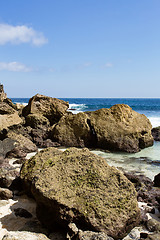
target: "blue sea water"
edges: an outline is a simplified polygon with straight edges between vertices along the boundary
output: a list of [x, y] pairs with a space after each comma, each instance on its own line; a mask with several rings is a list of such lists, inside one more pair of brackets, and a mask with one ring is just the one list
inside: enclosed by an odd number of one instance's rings
[[[151, 122], [153, 127], [160, 126], [160, 98], [155, 98], [157, 99], [151, 98], [60, 98], [63, 100], [68, 101], [70, 105], [70, 109], [72, 109], [73, 113], [77, 113], [83, 111], [93, 111], [102, 108], [109, 108], [114, 105], [117, 104], [125, 104], [129, 105], [132, 109], [142, 114], [144, 114], [149, 118]], [[12, 101], [15, 103], [19, 102], [17, 103], [27, 104], [29, 100], [29, 98], [12, 98]]]
[[[160, 126], [160, 98], [156, 99], [142, 98], [65, 98], [61, 99], [69, 102], [71, 111], [75, 113], [86, 111], [93, 111], [102, 108], [109, 108], [116, 104], [126, 104], [130, 106], [134, 110], [142, 114], [145, 114], [150, 120], [153, 127]], [[129, 153], [107, 153], [100, 151], [92, 151], [97, 154], [103, 156], [110, 165], [114, 166], [127, 171], [133, 171], [140, 174], [140, 173], [144, 174], [152, 179], [156, 174], [160, 173], [160, 142], [155, 142], [153, 146], [145, 149], [137, 153], [127, 154]], [[27, 104], [29, 100], [28, 98], [12, 98], [12, 101], [15, 103]]]

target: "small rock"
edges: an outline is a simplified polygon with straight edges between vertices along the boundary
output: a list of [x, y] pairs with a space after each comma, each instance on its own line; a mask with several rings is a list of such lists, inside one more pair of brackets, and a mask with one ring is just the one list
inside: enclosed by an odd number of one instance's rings
[[73, 223], [69, 223], [68, 226], [67, 240], [68, 238], [69, 240], [75, 238], [77, 235], [79, 230], [78, 230], [77, 226]]
[[12, 169], [12, 168], [8, 163], [7, 167], [4, 167], [4, 165], [1, 165], [0, 168], [0, 187], [3, 188], [9, 188], [11, 185], [13, 181], [17, 176], [19, 174], [16, 170]]
[[148, 221], [148, 217], [146, 213], [145, 209], [141, 209], [141, 223], [143, 224], [147, 222]]
[[148, 213], [156, 214], [155, 213], [155, 208], [149, 207], [145, 207], [145, 211]]
[[148, 220], [146, 225], [148, 230], [151, 232], [155, 232], [155, 231], [159, 232], [160, 230], [160, 222], [152, 218], [153, 219], [150, 219]]
[[14, 209], [15, 215], [18, 216], [26, 218], [31, 218], [32, 216], [33, 215], [26, 210], [22, 208], [16, 208], [18, 209]]
[[160, 141], [160, 125], [159, 127], [153, 128], [151, 132], [153, 137], [155, 141]]
[[49, 238], [47, 238], [44, 234], [38, 233], [34, 233], [22, 231], [23, 232], [16, 231], [14, 232], [10, 231], [9, 233], [4, 236], [3, 236], [2, 240], [49, 240]]
[[10, 189], [0, 188], [0, 198], [1, 200], [5, 200], [13, 198], [13, 195], [12, 191], [8, 190]]

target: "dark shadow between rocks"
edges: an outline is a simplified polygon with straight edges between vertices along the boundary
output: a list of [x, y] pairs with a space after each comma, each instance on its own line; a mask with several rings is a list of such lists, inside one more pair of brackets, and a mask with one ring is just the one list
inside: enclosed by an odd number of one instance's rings
[[87, 123], [90, 129], [90, 139], [91, 137], [90, 144], [91, 146], [88, 147], [97, 147], [97, 143], [98, 141], [96, 132], [94, 128], [91, 124], [91, 123], [90, 119], [87, 119]]

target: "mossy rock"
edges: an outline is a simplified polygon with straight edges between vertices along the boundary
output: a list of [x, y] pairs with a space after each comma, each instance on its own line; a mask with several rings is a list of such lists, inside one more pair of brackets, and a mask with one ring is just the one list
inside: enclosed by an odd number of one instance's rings
[[63, 152], [55, 148], [49, 148], [42, 151], [28, 161], [27, 159], [21, 170], [21, 177], [24, 182], [26, 190], [33, 195], [37, 203], [37, 215], [42, 223], [46, 225], [50, 229], [57, 226], [67, 227], [68, 223], [73, 222], [80, 228], [83, 229], [97, 231], [102, 231], [115, 238], [121, 238], [133, 227], [139, 222], [139, 210], [138, 208], [135, 189], [132, 183], [119, 171], [115, 168], [108, 165], [104, 159], [92, 153], [87, 149], [82, 149], [70, 148]]

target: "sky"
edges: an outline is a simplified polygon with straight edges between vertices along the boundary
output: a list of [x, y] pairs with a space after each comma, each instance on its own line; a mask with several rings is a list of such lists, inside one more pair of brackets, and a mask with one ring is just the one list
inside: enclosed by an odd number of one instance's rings
[[100, 97], [105, 98], [137, 97], [160, 98], [160, 0], [26, 0], [0, 0], [0, 81], [4, 86], [5, 91], [10, 98], [17, 97], [31, 97], [37, 93], [59, 98], [77, 98], [82, 97], [96, 98]]

